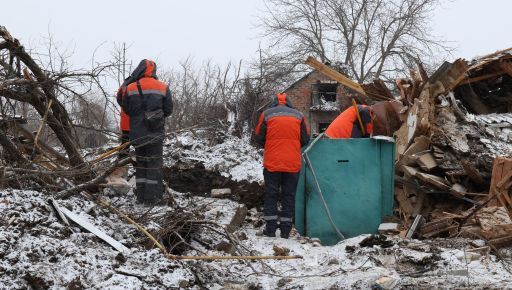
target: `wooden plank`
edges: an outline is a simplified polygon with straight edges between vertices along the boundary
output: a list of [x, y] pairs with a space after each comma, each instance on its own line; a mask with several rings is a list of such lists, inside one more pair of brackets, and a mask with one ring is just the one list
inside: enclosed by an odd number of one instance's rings
[[60, 207], [60, 209], [68, 218], [96, 236], [110, 245], [119, 252], [126, 253], [130, 250], [119, 242], [111, 237], [89, 222], [84, 218], [70, 211], [64, 207]]
[[508, 236], [503, 237], [490, 240], [487, 242], [490, 244], [495, 248], [497, 249], [510, 246], [512, 245], [512, 235], [508, 235]]
[[420, 234], [422, 237], [431, 238], [439, 235], [443, 233], [452, 231], [453, 230], [459, 226], [457, 225], [453, 225], [453, 218], [451, 217], [447, 217], [449, 218], [444, 218], [440, 220], [433, 221], [426, 224], [421, 227]]
[[451, 190], [450, 192], [454, 195], [458, 197], [465, 197], [463, 196], [467, 193], [467, 189], [462, 185], [458, 183], [456, 183], [452, 185]]
[[512, 170], [512, 161], [507, 161], [503, 163], [503, 170], [501, 179], [496, 185], [498, 186], [497, 190], [502, 193], [501, 196], [503, 196], [506, 202], [509, 212], [512, 212], [512, 200], [508, 192], [508, 188], [506, 189], [500, 187], [499, 185], [500, 185], [504, 186], [501, 184], [501, 180], [507, 180], [508, 180], [507, 176]]
[[494, 57], [499, 54], [501, 54], [507, 52], [511, 53], [512, 51], [512, 47], [510, 47], [508, 48], [496, 51], [492, 53], [485, 55], [482, 57], [480, 57], [480, 59], [484, 59]]
[[52, 206], [57, 213], [61, 220], [68, 226], [70, 226], [70, 224], [68, 220], [61, 210], [60, 206], [59, 206], [57, 201], [55, 199], [51, 198], [49, 200]]
[[506, 73], [504, 70], [500, 70], [498, 71], [480, 76], [467, 79], [460, 82], [459, 85], [461, 85], [468, 84], [485, 80], [498, 76], [502, 75]]
[[408, 230], [406, 234], [406, 238], [412, 238], [412, 237], [417, 230], [419, 226], [420, 228], [421, 226], [422, 220], [422, 216], [418, 214], [415, 218], [412, 225], [411, 226]]
[[367, 95], [361, 85], [353, 81], [342, 74], [322, 63], [310, 56], [307, 59], [305, 63], [307, 64], [321, 73], [337, 81], [341, 84], [364, 96]]
[[424, 170], [428, 172], [430, 172], [430, 171], [438, 166], [436, 161], [435, 160], [433, 155], [429, 152], [429, 153], [422, 154], [417, 160], [417, 164]]
[[402, 85], [408, 80], [401, 79], [397, 79], [395, 82], [398, 89], [399, 89], [400, 95], [400, 99], [403, 103], [407, 105], [411, 105], [412, 104], [408, 99], [407, 93], [406, 92], [406, 88]]
[[385, 84], [383, 80], [379, 79], [374, 79], [373, 82], [375, 85], [379, 90], [379, 92], [381, 92], [383, 96], [389, 99], [394, 100], [395, 98], [392, 94], [391, 92]]
[[[491, 179], [491, 184], [489, 192], [489, 196], [493, 196], [497, 194], [497, 186], [498, 182], [502, 179], [503, 171], [503, 163], [507, 160], [498, 156], [494, 161]], [[506, 206], [506, 202], [503, 197], [500, 194], [498, 197], [499, 204], [503, 205], [501, 206]], [[496, 205], [495, 202], [490, 202], [489, 205]]]
[[446, 94], [446, 93], [454, 90], [465, 77], [466, 79], [466, 74], [468, 67], [467, 62], [463, 59], [458, 59], [451, 63], [445, 62], [429, 79], [429, 83], [434, 84], [438, 82], [442, 83], [442, 88], [433, 89], [431, 95], [432, 98], [436, 97], [440, 94]]
[[438, 176], [420, 172], [418, 172], [414, 175], [417, 177], [421, 180], [433, 186], [442, 190], [449, 191], [450, 191], [450, 188], [444, 179]]
[[504, 181], [507, 182], [508, 177], [509, 173], [512, 169], [512, 159], [499, 157], [496, 159], [498, 160], [497, 165], [499, 168], [497, 178], [495, 184], [491, 183], [491, 186], [494, 187], [494, 192], [501, 193], [499, 196], [500, 203], [508, 209], [510, 214], [512, 211], [512, 201], [508, 193], [508, 188], [502, 186], [506, 185], [500, 181]]
[[463, 166], [464, 170], [470, 179], [474, 182], [480, 185], [485, 183], [483, 182], [485, 182], [483, 178], [480, 173], [475, 167], [465, 160], [461, 160], [461, 165]]
[[419, 170], [416, 168], [409, 166], [403, 165], [401, 168], [404, 173], [406, 178], [410, 178], [416, 176], [417, 173], [419, 173]]
[[413, 206], [412, 205], [403, 188], [399, 186], [395, 187], [395, 196], [399, 205], [400, 209], [407, 215], [407, 218], [411, 216], [414, 210]]
[[427, 73], [422, 63], [418, 58], [416, 61], [416, 66], [417, 64], [419, 74], [423, 83], [427, 83], [429, 78]]

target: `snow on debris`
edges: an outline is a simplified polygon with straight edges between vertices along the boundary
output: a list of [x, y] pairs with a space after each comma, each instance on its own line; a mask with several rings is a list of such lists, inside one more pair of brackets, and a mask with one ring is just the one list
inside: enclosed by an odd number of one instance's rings
[[164, 162], [164, 166], [172, 166], [181, 158], [202, 163], [207, 170], [219, 172], [223, 176], [231, 179], [234, 181], [263, 182], [262, 151], [250, 145], [249, 137], [240, 138], [232, 136], [223, 137], [221, 143], [210, 146], [208, 138], [202, 137], [196, 132], [197, 136], [190, 132], [185, 132], [176, 137], [167, 139], [164, 148], [165, 153]]
[[[322, 246], [318, 239], [303, 237], [293, 231], [290, 239], [263, 237], [260, 233], [264, 226], [262, 214], [252, 207], [242, 224], [233, 231], [231, 238], [206, 230], [200, 231], [191, 241], [192, 248], [181, 254], [218, 256], [244, 254], [274, 256], [278, 250], [289, 255], [300, 255], [303, 259], [247, 261], [232, 260], [202, 261], [172, 261], [166, 258], [156, 249], [145, 249], [140, 246], [141, 235], [133, 226], [81, 197], [75, 197], [59, 202], [63, 206], [76, 213], [131, 249], [129, 254], [122, 255], [92, 234], [81, 230], [75, 225], [67, 228], [57, 217], [47, 201], [48, 196], [39, 192], [7, 189], [0, 191], [0, 289], [48, 288], [53, 289], [73, 288], [112, 289], [164, 289], [186, 287], [193, 289], [370, 289], [382, 282], [399, 289], [467, 288], [506, 288], [512, 285], [512, 276], [507, 262], [487, 253], [469, 251], [468, 243], [482, 247], [486, 242], [461, 239], [405, 240], [398, 237], [363, 235], [343, 241], [333, 246]], [[227, 137], [223, 142], [209, 147], [206, 139], [198, 139], [189, 134], [182, 134], [166, 142], [166, 162], [170, 164], [182, 158], [196, 158], [211, 170], [219, 170], [231, 178], [241, 178], [245, 180], [261, 180], [261, 156], [258, 150], [248, 145], [248, 140]], [[241, 205], [233, 200], [201, 197], [172, 191], [178, 205], [192, 211], [199, 207], [206, 221], [223, 226], [228, 225]], [[158, 206], [149, 214], [147, 208], [134, 204], [135, 198], [131, 190], [126, 196], [107, 192], [101, 197], [133, 216], [156, 216], [174, 209], [168, 206]], [[142, 224], [150, 231], [162, 227], [151, 219]], [[236, 246], [230, 253], [228, 247], [220, 248], [220, 244]]]
[[[183, 287], [217, 289], [232, 287], [262, 289], [369, 289], [375, 286], [377, 280], [384, 279], [396, 284], [397, 289], [425, 289], [450, 287], [461, 288], [477, 288], [486, 287], [505, 288], [512, 283], [512, 276], [507, 270], [507, 264], [492, 255], [466, 251], [469, 240], [455, 239], [427, 241], [405, 240], [395, 237], [363, 235], [343, 241], [334, 246], [322, 246], [317, 240], [293, 234], [290, 239], [270, 238], [258, 235], [263, 227], [261, 212], [251, 209], [242, 225], [233, 233], [239, 248], [248, 251], [253, 255], [275, 255], [275, 248], [287, 249], [290, 255], [301, 255], [303, 259], [289, 260], [239, 261], [233, 260], [207, 262], [201, 261], [169, 261], [157, 249], [147, 250], [139, 247], [134, 241], [135, 230], [115, 216], [100, 210], [91, 203], [75, 197], [60, 203], [83, 216], [131, 249], [131, 253], [122, 255], [90, 233], [82, 232], [74, 225], [72, 231], [58, 220], [46, 201], [46, 195], [35, 191], [3, 190], [0, 194], [0, 289], [39, 287], [52, 289], [77, 287], [99, 289], [162, 289]], [[203, 208], [205, 220], [222, 225], [228, 224], [239, 204], [232, 200], [207, 198], [175, 193], [178, 204]], [[209, 241], [210, 245], [193, 242], [195, 249], [184, 253], [186, 255], [231, 255], [214, 247], [219, 242], [230, 243], [211, 232], [200, 233], [202, 241]], [[105, 197], [132, 214], [136, 211], [148, 211], [133, 204], [134, 196]], [[158, 210], [165, 212], [173, 208], [162, 206]]]
[[310, 107], [310, 110], [318, 111], [331, 112], [337, 112], [340, 110], [339, 105], [336, 101], [331, 101], [333, 102], [327, 101], [322, 97], [321, 99], [320, 97], [320, 104], [315, 105]]
[[[130, 226], [113, 216], [103, 216], [99, 219], [86, 214], [87, 218], [107, 233], [118, 239], [133, 250], [128, 254], [122, 255], [90, 233], [80, 231], [78, 227], [72, 226], [73, 232], [58, 220], [45, 195], [41, 192], [14, 190], [1, 190], [0, 195], [0, 289], [24, 289], [32, 287], [38, 289], [90, 288], [95, 289], [147, 289], [178, 288], [180, 283], [187, 283], [194, 280], [193, 273], [179, 263], [166, 259], [156, 250], [149, 251], [138, 247], [130, 236], [133, 231]], [[71, 199], [65, 204], [73, 204], [72, 209], [86, 210], [89, 203]]]
[[[449, 287], [462, 288], [476, 288], [492, 286], [498, 288], [507, 287], [512, 281], [507, 262], [498, 260], [495, 256], [476, 252], [467, 251], [470, 243], [479, 242], [462, 239], [414, 240], [405, 240], [395, 236], [379, 236], [363, 235], [345, 240], [333, 246], [323, 246], [314, 238], [302, 237], [294, 231], [290, 239], [264, 237], [259, 234], [263, 228], [262, 213], [253, 208], [249, 211], [244, 223], [234, 234], [240, 244], [236, 247], [241, 250], [249, 250], [252, 255], [275, 256], [275, 248], [287, 249], [290, 255], [300, 255], [303, 259], [289, 260], [266, 260], [249, 262], [233, 260], [227, 260], [195, 263], [196, 274], [203, 282], [202, 286], [211, 289], [372, 289], [378, 279], [385, 278], [395, 282], [398, 289], [419, 289], [446, 288], [449, 280]], [[207, 205], [204, 209], [205, 219], [226, 226], [239, 204], [231, 200], [193, 197], [197, 205]], [[194, 243], [195, 248], [209, 255], [230, 255], [223, 252]], [[209, 232], [204, 238], [211, 239], [213, 245], [219, 242], [219, 238]], [[202, 254], [195, 250], [191, 250], [184, 255], [197, 255]]]
[[363, 245], [365, 240], [372, 240], [372, 235], [363, 235], [343, 241], [334, 246], [322, 246], [313, 239], [301, 237], [295, 232], [290, 239], [262, 237], [257, 234], [263, 228], [251, 225], [250, 220], [257, 220], [256, 215], [261, 215], [252, 210], [252, 215], [247, 219], [248, 223], [237, 233], [247, 238], [240, 242], [246, 248], [251, 248], [253, 255], [275, 255], [274, 247], [289, 249], [289, 255], [300, 255], [304, 259], [290, 260], [267, 260], [253, 262], [249, 264], [236, 261], [217, 261], [198, 265], [202, 272], [213, 273], [209, 276], [210, 281], [206, 286], [212, 289], [222, 289], [228, 283], [236, 285], [259, 289], [371, 289], [379, 278], [386, 278], [395, 282], [398, 289], [408, 288], [417, 289], [446, 288], [448, 280], [450, 287], [463, 288], [486, 287], [490, 285], [499, 288], [512, 284], [512, 275], [507, 271], [506, 266], [494, 256], [465, 252], [463, 245], [469, 242], [465, 240], [443, 240], [442, 245], [437, 245], [437, 241], [402, 240], [398, 237], [383, 237], [383, 243]]

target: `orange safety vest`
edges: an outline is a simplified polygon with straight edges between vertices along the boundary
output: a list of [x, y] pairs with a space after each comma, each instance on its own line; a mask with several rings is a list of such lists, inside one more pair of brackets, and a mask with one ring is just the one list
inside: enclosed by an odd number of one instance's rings
[[[355, 109], [353, 106], [351, 106], [341, 113], [328, 127], [325, 132], [326, 135], [331, 138], [353, 138], [357, 136], [353, 136], [354, 126], [357, 126], [357, 129], [359, 129], [359, 123]], [[368, 135], [372, 134], [373, 128], [371, 118], [371, 111], [369, 111], [370, 115], [370, 121], [365, 123], [363, 119], [363, 125], [365, 126], [365, 130]], [[369, 107], [365, 105], [357, 105], [360, 113], [362, 109], [369, 109]]]
[[301, 146], [305, 145], [309, 139], [309, 131], [304, 117], [302, 113], [292, 107], [290, 102], [287, 99], [286, 94], [282, 93], [277, 95], [271, 108], [267, 109], [261, 114], [255, 130], [257, 137], [264, 141], [264, 168], [272, 172], [299, 172], [301, 167]]

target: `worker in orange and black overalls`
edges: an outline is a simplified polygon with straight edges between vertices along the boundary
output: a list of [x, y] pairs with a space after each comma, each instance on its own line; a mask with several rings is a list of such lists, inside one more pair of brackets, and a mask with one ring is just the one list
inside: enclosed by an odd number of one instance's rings
[[164, 191], [162, 170], [163, 160], [163, 141], [165, 133], [165, 118], [172, 113], [173, 105], [171, 92], [168, 86], [164, 83], [158, 80], [156, 76], [156, 65], [153, 61], [147, 60], [142, 60], [131, 75], [125, 90], [120, 93], [118, 98], [123, 110], [129, 118], [129, 138], [135, 148], [136, 156], [136, 188], [135, 192], [139, 203], [150, 204], [155, 204], [161, 199]]
[[[309, 141], [309, 131], [305, 118], [302, 113], [293, 108], [285, 93], [279, 93], [273, 100], [271, 107], [263, 112], [260, 117], [255, 131], [258, 143], [264, 147], [264, 159], [263, 163], [264, 169], [265, 192], [264, 203], [264, 217], [266, 224], [263, 234], [270, 237], [274, 237], [279, 224], [280, 233], [282, 238], [288, 238], [292, 227], [292, 218], [294, 213], [295, 195], [301, 163], [301, 147], [306, 145]], [[282, 195], [281, 210], [278, 214], [277, 203], [280, 190]]]
[[330, 138], [361, 138], [370, 137], [373, 131], [373, 122], [372, 113], [370, 107], [363, 105], [357, 105], [361, 121], [364, 127], [364, 134], [362, 129], [354, 106], [349, 107], [338, 116], [328, 127], [325, 132], [325, 135]]

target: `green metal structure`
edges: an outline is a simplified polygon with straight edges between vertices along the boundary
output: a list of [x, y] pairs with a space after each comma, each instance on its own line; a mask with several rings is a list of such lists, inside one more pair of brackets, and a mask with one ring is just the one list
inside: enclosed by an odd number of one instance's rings
[[376, 233], [383, 216], [393, 214], [394, 176], [395, 144], [388, 139], [365, 138], [361, 139], [326, 139], [319, 136], [303, 151], [303, 162], [296, 193], [295, 216], [295, 226], [302, 235], [319, 238], [325, 246], [335, 244], [344, 238], [348, 238], [367, 233]]

